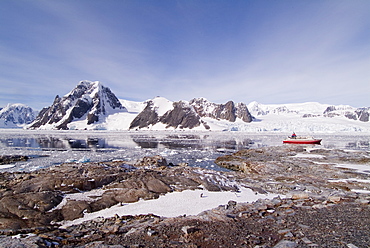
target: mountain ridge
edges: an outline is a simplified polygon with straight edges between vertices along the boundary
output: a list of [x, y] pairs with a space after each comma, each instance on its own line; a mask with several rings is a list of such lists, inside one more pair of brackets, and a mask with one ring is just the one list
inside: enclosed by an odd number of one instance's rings
[[[370, 107], [357, 108], [346, 105], [332, 105], [313, 102], [282, 104], [262, 104], [254, 101], [247, 104], [230, 101], [223, 104], [213, 103], [202, 97], [193, 99], [189, 101], [182, 100], [173, 102], [163, 97], [157, 97], [141, 102], [118, 99], [110, 89], [97, 81], [93, 82], [84, 80], [78, 83], [76, 87], [64, 96], [56, 96], [51, 106], [42, 109], [32, 123], [28, 118], [28, 122], [15, 120], [14, 115], [4, 109], [0, 110], [0, 113], [8, 113], [0, 115], [0, 127], [25, 127], [31, 129], [65, 129], [114, 130], [206, 130], [229, 131], [262, 132], [286, 132], [295, 131], [314, 132], [341, 131], [370, 132], [369, 118]], [[4, 125], [6, 119], [8, 124]]]
[[9, 104], [5, 107], [4, 108], [0, 108], [0, 127], [3, 128], [19, 128], [31, 123], [36, 117], [38, 113], [39, 112], [32, 109], [32, 108], [26, 105], [20, 103], [17, 103], [13, 104]]
[[121, 111], [123, 112], [127, 112], [127, 108], [123, 107], [117, 97], [113, 94], [109, 88], [104, 86], [99, 82], [82, 81], [71, 91], [62, 97], [56, 96], [52, 105], [40, 111], [40, 113], [35, 120], [29, 127], [31, 129], [36, 129], [45, 126], [51, 126], [51, 129], [69, 129], [68, 124], [75, 120], [84, 119], [86, 122], [86, 126], [92, 124], [104, 118], [110, 114]]
[[276, 114], [278, 115], [284, 113], [288, 114], [291, 113], [299, 115], [304, 118], [313, 117], [317, 117], [321, 116], [331, 118], [339, 116], [344, 116], [349, 119], [358, 120], [364, 122], [369, 122], [369, 113], [370, 108], [357, 108], [347, 105], [338, 105], [322, 104], [315, 102], [311, 102], [292, 104], [261, 104], [254, 101], [248, 104], [248, 108], [251, 112], [254, 117], [262, 116], [270, 114]]

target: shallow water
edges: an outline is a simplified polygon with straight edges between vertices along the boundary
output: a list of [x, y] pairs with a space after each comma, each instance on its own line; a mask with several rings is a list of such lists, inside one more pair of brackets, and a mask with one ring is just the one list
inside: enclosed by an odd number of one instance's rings
[[[232, 153], [239, 150], [260, 147], [282, 145], [282, 140], [289, 134], [268, 134], [262, 133], [256, 134], [241, 132], [201, 132], [167, 131], [116, 132], [110, 131], [53, 131], [6, 129], [0, 129], [0, 155], [26, 155], [32, 157], [30, 160], [9, 165], [0, 165], [0, 171], [30, 171], [66, 162], [110, 161], [117, 160], [134, 161], [145, 156], [163, 155], [170, 164], [187, 163], [192, 166], [197, 166], [219, 170], [224, 170], [212, 162], [219, 156]], [[370, 135], [365, 136], [356, 134], [347, 134], [343, 135], [315, 135], [323, 140], [320, 147], [331, 149], [365, 150], [369, 151]]]

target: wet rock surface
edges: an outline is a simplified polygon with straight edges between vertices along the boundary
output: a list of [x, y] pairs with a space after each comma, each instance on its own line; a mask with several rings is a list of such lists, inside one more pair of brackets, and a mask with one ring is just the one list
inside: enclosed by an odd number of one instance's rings
[[0, 165], [5, 164], [9, 164], [19, 161], [27, 161], [29, 159], [28, 156], [18, 155], [1, 155], [0, 158]]
[[[0, 247], [85, 247], [342, 247], [367, 247], [370, 243], [370, 185], [369, 181], [370, 157], [368, 152], [351, 152], [340, 150], [330, 150], [301, 146], [282, 146], [240, 151], [234, 154], [221, 157], [216, 160], [217, 164], [235, 170], [228, 172], [219, 172], [184, 166], [169, 166], [164, 158], [159, 156], [144, 158], [132, 164], [121, 161], [102, 163], [67, 164], [29, 173], [0, 173]], [[56, 223], [65, 220], [71, 220], [82, 217], [84, 213], [93, 212], [121, 203], [156, 198], [169, 192], [203, 188], [213, 191], [237, 191], [240, 186], [249, 188], [258, 193], [275, 193], [285, 196], [248, 203], [239, 203], [225, 199], [225, 204], [194, 216], [179, 216], [171, 219], [153, 215], [125, 216], [117, 216], [110, 218], [99, 218], [77, 225], [60, 228]], [[358, 164], [365, 166], [365, 170], [359, 171], [337, 165]], [[82, 191], [91, 193], [88, 198], [81, 199], [72, 198], [73, 194]]]

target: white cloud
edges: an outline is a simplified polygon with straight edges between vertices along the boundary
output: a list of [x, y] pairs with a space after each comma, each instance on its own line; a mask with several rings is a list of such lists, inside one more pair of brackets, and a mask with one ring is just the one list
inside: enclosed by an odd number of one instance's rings
[[177, 4], [143, 4], [135, 2], [111, 2], [103, 5], [98, 1], [27, 1], [39, 15], [21, 16], [19, 22], [30, 21], [30, 30], [16, 30], [24, 33], [25, 43], [29, 41], [30, 49], [19, 49], [18, 45], [0, 47], [1, 85], [10, 85], [5, 92], [11, 92], [20, 87], [27, 87], [32, 94], [38, 95], [46, 87], [54, 86], [51, 95], [65, 94], [81, 80], [100, 80], [109, 87], [120, 97], [144, 100], [160, 95], [172, 100], [189, 100], [194, 97], [203, 96], [213, 101], [222, 102], [229, 100], [248, 102], [254, 100], [270, 103], [313, 101], [359, 105], [368, 105], [364, 92], [369, 91], [369, 79], [370, 35], [367, 31], [370, 24], [369, 12], [370, 6], [367, 1], [303, 2], [286, 4], [278, 2], [271, 6], [261, 3], [237, 6], [227, 3], [207, 5]]

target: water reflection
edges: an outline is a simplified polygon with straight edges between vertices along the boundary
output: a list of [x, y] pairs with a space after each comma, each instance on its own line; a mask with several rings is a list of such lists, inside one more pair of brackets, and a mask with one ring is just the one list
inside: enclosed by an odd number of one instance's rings
[[[19, 148], [38, 148], [44, 150], [81, 150], [98, 151], [104, 149], [130, 149], [134, 148], [151, 149], [157, 149], [164, 148], [178, 150], [189, 149], [202, 150], [206, 149], [221, 150], [236, 150], [245, 149], [251, 147], [256, 147], [276, 145], [281, 145], [282, 138], [278, 135], [265, 136], [241, 135], [224, 135], [219, 136], [216, 134], [171, 134], [167, 135], [139, 134], [126, 133], [122, 135], [95, 135], [72, 136], [68, 135], [38, 135], [34, 136], [26, 135], [15, 135], [11, 137], [0, 137], [0, 147]], [[348, 136], [323, 136], [322, 147], [332, 149], [337, 148], [341, 149], [362, 150], [370, 150], [370, 138], [367, 136], [358, 136], [354, 137]]]
[[236, 139], [232, 137], [229, 137], [225, 139], [220, 139], [207, 135], [167, 135], [163, 136], [143, 135], [131, 135], [108, 137], [90, 137], [78, 138], [51, 136], [32, 137], [28, 138], [21, 137], [7, 138], [0, 138], [0, 145], [3, 147], [18, 147], [39, 148], [43, 150], [66, 150], [70, 149], [75, 150], [97, 150], [107, 148], [113, 148], [117, 149], [124, 148], [137, 148], [148, 149], [165, 148], [177, 150], [186, 149], [196, 149], [201, 150], [205, 148], [220, 149], [236, 150], [248, 148], [254, 142], [250, 139], [245, 137]]
[[[145, 156], [163, 155], [172, 164], [187, 163], [192, 166], [197, 166], [221, 170], [214, 162], [217, 157], [244, 149], [272, 146], [280, 146], [286, 135], [282, 134], [255, 134], [240, 132], [146, 132], [123, 132], [65, 131], [48, 131], [4, 130], [0, 129], [0, 155], [16, 154], [29, 156], [35, 158], [28, 161], [0, 167], [0, 171], [14, 171], [33, 170], [70, 161], [111, 161], [115, 160], [134, 161]], [[370, 135], [314, 135], [323, 139], [320, 147], [327, 149], [370, 150]]]

